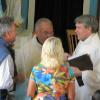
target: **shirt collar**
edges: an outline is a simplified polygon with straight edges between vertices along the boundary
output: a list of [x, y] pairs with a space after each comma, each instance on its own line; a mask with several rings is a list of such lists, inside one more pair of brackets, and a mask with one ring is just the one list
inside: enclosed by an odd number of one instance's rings
[[86, 44], [91, 41], [91, 40], [96, 34], [97, 33], [92, 33], [94, 34], [91, 34], [88, 38], [83, 41], [82, 40], [79, 42], [83, 43], [87, 43]]
[[37, 42], [42, 45], [43, 45], [39, 40], [37, 36], [36, 38]]

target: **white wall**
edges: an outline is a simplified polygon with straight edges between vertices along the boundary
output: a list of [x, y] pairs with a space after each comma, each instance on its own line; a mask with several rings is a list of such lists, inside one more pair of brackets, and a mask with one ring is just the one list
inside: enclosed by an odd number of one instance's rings
[[84, 0], [83, 5], [83, 14], [89, 14], [90, 4], [90, 0]]

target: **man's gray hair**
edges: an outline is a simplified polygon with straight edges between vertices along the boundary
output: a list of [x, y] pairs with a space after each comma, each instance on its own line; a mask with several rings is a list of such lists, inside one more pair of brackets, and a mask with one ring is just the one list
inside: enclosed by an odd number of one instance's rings
[[14, 19], [11, 17], [6, 16], [1, 18], [0, 19], [0, 37], [2, 37], [7, 33], [5, 32], [9, 32], [10, 29], [12, 24], [14, 23]]
[[52, 27], [53, 25], [52, 21], [47, 18], [41, 18], [38, 20], [37, 21], [35, 24], [35, 30], [36, 32], [39, 28], [40, 24], [44, 22], [50, 24]]
[[97, 19], [93, 16], [89, 15], [82, 15], [80, 16], [75, 19], [75, 23], [78, 23], [76, 22], [84, 24], [84, 26], [88, 28], [89, 27], [93, 28], [92, 29], [92, 32], [95, 33], [98, 31], [98, 23]]

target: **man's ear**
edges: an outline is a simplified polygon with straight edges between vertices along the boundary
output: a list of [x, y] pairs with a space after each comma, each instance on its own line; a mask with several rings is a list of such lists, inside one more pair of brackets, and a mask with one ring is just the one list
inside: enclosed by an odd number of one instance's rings
[[10, 40], [11, 36], [9, 32], [6, 32], [4, 36], [4, 38], [8, 43]]
[[32, 36], [33, 36], [37, 33], [34, 32], [32, 32]]
[[92, 28], [90, 27], [88, 27], [88, 29], [91, 33], [92, 32]]

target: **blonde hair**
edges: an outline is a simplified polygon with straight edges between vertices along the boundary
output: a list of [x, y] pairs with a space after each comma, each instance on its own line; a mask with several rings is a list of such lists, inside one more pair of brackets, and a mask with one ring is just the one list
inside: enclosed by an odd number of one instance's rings
[[55, 37], [51, 37], [47, 39], [44, 43], [42, 49], [41, 60], [41, 64], [48, 68], [55, 68], [59, 66], [65, 62], [63, 62], [64, 52], [61, 41], [59, 38]]

